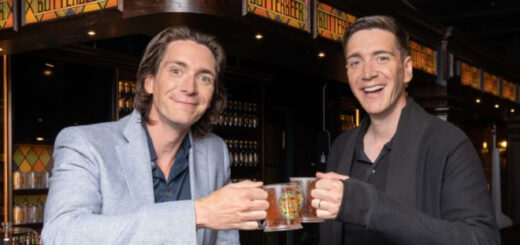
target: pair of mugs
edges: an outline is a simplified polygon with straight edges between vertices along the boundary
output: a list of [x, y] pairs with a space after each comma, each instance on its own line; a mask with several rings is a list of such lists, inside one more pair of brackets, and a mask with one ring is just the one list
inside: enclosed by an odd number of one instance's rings
[[260, 226], [260, 229], [264, 229], [265, 232], [291, 230], [299, 229], [303, 228], [301, 223], [310, 223], [323, 222], [324, 220], [316, 216], [316, 209], [311, 206], [312, 198], [310, 194], [311, 190], [315, 188], [316, 178], [312, 177], [291, 177], [289, 183], [265, 185], [263, 188], [268, 194], [268, 198], [269, 206], [266, 218]]

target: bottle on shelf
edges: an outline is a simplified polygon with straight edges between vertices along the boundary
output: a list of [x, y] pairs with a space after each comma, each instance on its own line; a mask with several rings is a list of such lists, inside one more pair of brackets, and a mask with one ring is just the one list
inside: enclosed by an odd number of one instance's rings
[[13, 189], [22, 189], [26, 188], [26, 174], [19, 171], [15, 171], [13, 174]]

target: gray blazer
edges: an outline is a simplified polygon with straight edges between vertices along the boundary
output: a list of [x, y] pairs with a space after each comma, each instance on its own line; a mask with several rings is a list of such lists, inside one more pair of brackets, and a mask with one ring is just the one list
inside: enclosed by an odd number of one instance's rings
[[45, 245], [58, 244], [74, 245], [114, 244], [239, 244], [238, 231], [218, 231], [207, 229], [196, 229], [193, 200], [206, 196], [229, 182], [230, 173], [228, 149], [221, 138], [211, 133], [201, 138], [193, 138], [190, 132], [191, 147], [189, 156], [190, 182], [192, 200], [154, 203], [154, 193], [152, 181], [151, 162], [145, 134], [141, 124], [141, 116], [135, 110], [132, 114], [118, 121], [85, 126], [71, 127], [62, 130], [55, 141], [54, 164], [45, 210], [42, 240]]

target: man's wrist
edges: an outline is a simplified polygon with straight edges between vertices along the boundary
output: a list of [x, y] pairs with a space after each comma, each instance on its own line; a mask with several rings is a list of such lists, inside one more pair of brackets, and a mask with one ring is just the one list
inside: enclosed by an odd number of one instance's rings
[[195, 216], [196, 226], [197, 229], [206, 227], [207, 221], [207, 217], [206, 206], [203, 199], [198, 199], [194, 201]]

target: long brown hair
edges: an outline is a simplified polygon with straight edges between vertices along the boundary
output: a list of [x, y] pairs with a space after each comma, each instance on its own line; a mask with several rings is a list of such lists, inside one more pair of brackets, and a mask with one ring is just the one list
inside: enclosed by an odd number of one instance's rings
[[227, 98], [222, 80], [222, 76], [226, 63], [224, 50], [214, 36], [192, 30], [184, 26], [180, 27], [170, 27], [157, 34], [148, 44], [142, 58], [137, 72], [136, 93], [134, 100], [134, 108], [141, 113], [142, 118], [146, 122], [150, 122], [149, 114], [153, 100], [153, 94], [147, 93], [144, 87], [144, 81], [149, 76], [156, 76], [161, 62], [164, 57], [169, 44], [174, 41], [183, 40], [189, 40], [205, 46], [211, 51], [216, 61], [215, 66], [216, 75], [212, 99], [208, 108], [201, 118], [193, 125], [191, 129], [195, 136], [203, 136], [211, 131], [213, 124], [217, 121], [225, 106]]

